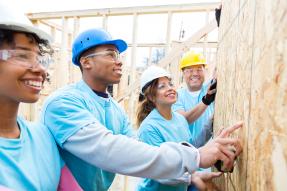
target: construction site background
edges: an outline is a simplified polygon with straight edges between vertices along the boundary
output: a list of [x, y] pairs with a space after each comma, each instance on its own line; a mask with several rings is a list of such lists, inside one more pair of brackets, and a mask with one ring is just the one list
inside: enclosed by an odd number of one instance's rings
[[[131, 60], [131, 65], [124, 68], [124, 75], [120, 84], [113, 86], [113, 94], [126, 110], [133, 123], [137, 99], [139, 82], [138, 77], [142, 70], [136, 69], [135, 65], [137, 48], [142, 47], [162, 47], [166, 49], [165, 57], [157, 63], [172, 72], [177, 87], [181, 86], [182, 82], [181, 74], [178, 68], [178, 63], [183, 53], [193, 48], [199, 48], [205, 55], [210, 64], [209, 73], [211, 73], [215, 65], [217, 69], [218, 85], [215, 108], [215, 120], [214, 127], [217, 132], [221, 127], [230, 125], [239, 120], [244, 120], [244, 127], [242, 132], [233, 136], [241, 137], [244, 147], [244, 152], [239, 158], [233, 173], [228, 173], [216, 181], [221, 190], [232, 191], [282, 191], [287, 190], [287, 94], [287, 0], [223, 0], [222, 5], [221, 21], [219, 31], [218, 42], [208, 41], [207, 35], [218, 28], [214, 19], [214, 10], [220, 3], [209, 3], [167, 6], [143, 7], [94, 10], [44, 13], [32, 13], [27, 15], [36, 25], [48, 27], [52, 35], [60, 34], [60, 41], [54, 44], [56, 51], [55, 58], [57, 64], [53, 65], [50, 71], [51, 81], [43, 91], [41, 100], [37, 104], [21, 106], [21, 113], [28, 119], [37, 119], [43, 102], [48, 95], [56, 89], [66, 84], [77, 81], [81, 75], [78, 69], [72, 65], [70, 60], [71, 54], [70, 46], [73, 39], [79, 31], [79, 25], [81, 17], [101, 17], [103, 21], [103, 28], [107, 27], [107, 18], [114, 16], [130, 15], [133, 19], [132, 42], [129, 46], [129, 55], [123, 58]], [[137, 42], [137, 19], [141, 14], [167, 14], [166, 39], [165, 43], [159, 44], [141, 44]], [[172, 15], [178, 12], [206, 12], [206, 24], [191, 36], [180, 42], [171, 41], [169, 37]], [[133, 190], [137, 180], [129, 177], [119, 176], [111, 190]], [[61, 25], [53, 24], [50, 19], [60, 19]], [[73, 20], [73, 30], [69, 31], [68, 20]]]

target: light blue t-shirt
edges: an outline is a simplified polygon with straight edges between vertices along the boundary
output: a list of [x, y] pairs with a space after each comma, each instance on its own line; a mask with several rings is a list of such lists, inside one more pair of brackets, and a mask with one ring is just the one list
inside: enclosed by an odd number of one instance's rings
[[59, 183], [62, 164], [60, 158], [56, 143], [47, 128], [41, 127], [41, 124], [28, 122], [18, 117], [17, 121], [21, 131], [19, 139], [14, 139], [0, 138], [0, 185], [2, 185], [17, 191], [25, 190], [34, 191], [56, 191]]
[[[82, 80], [80, 82], [69, 85], [53, 93], [46, 101], [43, 108], [41, 121], [50, 129], [58, 144], [62, 147], [66, 140], [82, 128], [92, 124], [96, 122], [100, 122], [104, 126], [115, 134], [121, 134], [129, 136], [133, 135], [130, 123], [124, 111], [114, 99], [110, 97], [107, 100], [95, 94], [89, 86]], [[92, 191], [103, 191], [109, 188], [116, 174], [102, 170], [89, 164], [66, 151], [62, 150], [61, 153], [62, 157], [81, 187], [85, 190]], [[88, 148], [91, 145], [87, 145]]]
[[[211, 120], [209, 120], [212, 116], [214, 112], [214, 102], [207, 107], [207, 108], [201, 116], [194, 122], [189, 124], [189, 128], [193, 139], [192, 145], [198, 148], [199, 147], [204, 145], [205, 143], [206, 138], [201, 136], [206, 135], [202, 132], [204, 131], [204, 126]], [[208, 84], [204, 84], [201, 89], [197, 97], [192, 97], [188, 89], [186, 88], [182, 88], [177, 91], [178, 93], [178, 98], [176, 103], [172, 105], [173, 111], [183, 110], [185, 112], [190, 110], [193, 108], [201, 102], [203, 96], [205, 96], [207, 92]]]
[[[166, 142], [190, 142], [191, 136], [186, 119], [180, 114], [176, 112], [172, 112], [172, 120], [167, 120], [161, 116], [157, 109], [153, 109], [149, 115], [144, 119], [139, 128], [138, 135], [140, 140], [147, 143], [151, 145], [160, 146], [161, 143]], [[151, 179], [145, 179], [138, 185], [137, 189], [140, 191], [187, 191], [187, 184], [169, 185], [165, 185]]]

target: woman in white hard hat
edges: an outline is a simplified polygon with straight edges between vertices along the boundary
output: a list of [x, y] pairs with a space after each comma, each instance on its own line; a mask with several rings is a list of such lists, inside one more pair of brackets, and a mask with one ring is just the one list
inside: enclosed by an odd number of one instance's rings
[[[168, 72], [162, 68], [155, 66], [151, 66], [142, 73], [141, 80], [141, 94], [143, 95], [143, 99], [140, 104], [138, 109], [137, 122], [140, 127], [139, 128], [138, 135], [140, 140], [151, 145], [160, 146], [161, 143], [166, 142], [183, 142], [192, 143], [190, 131], [189, 130], [187, 121], [183, 115], [172, 111], [172, 105], [177, 101], [177, 94]], [[200, 177], [203, 179], [215, 177], [220, 175], [220, 173], [215, 173], [197, 172], [191, 176], [188, 172], [185, 176], [178, 179], [168, 180], [160, 180], [144, 179], [138, 186], [138, 190], [153, 191], [158, 191], [162, 190], [167, 191], [185, 191], [190, 183], [197, 184], [195, 177]]]
[[[19, 105], [21, 102], [28, 103], [34, 103], [39, 99], [41, 89], [46, 78], [47, 68], [51, 62], [51, 58], [50, 54], [52, 51], [49, 44], [49, 35], [34, 27], [31, 23], [25, 16], [18, 13], [14, 13], [5, 6], [0, 5], [0, 14], [5, 14], [0, 17], [0, 116], [0, 185], [14, 190], [67, 190], [71, 189], [76, 190], [81, 190], [67, 169], [63, 167], [57, 147], [53, 138], [48, 129], [43, 127], [38, 123], [31, 123], [18, 116]], [[69, 184], [62, 184], [58, 188], [60, 179], [64, 181], [70, 181]], [[63, 174], [61, 176], [61, 169]]]

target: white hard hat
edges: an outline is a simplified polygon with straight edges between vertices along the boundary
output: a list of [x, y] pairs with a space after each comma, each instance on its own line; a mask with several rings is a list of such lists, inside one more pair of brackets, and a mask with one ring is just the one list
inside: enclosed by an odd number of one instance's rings
[[154, 65], [153, 65], [149, 67], [142, 73], [140, 81], [140, 92], [142, 95], [144, 94], [143, 89], [147, 84], [156, 79], [162, 77], [166, 77], [170, 78], [171, 76], [169, 72], [162, 68]]
[[41, 30], [34, 26], [33, 25], [23, 12], [19, 11], [16, 7], [14, 8], [5, 4], [2, 2], [0, 2], [0, 27], [1, 29], [5, 29], [19, 31], [31, 33], [34, 33], [41, 39], [47, 40], [48, 42], [52, 42], [52, 37], [47, 33]]

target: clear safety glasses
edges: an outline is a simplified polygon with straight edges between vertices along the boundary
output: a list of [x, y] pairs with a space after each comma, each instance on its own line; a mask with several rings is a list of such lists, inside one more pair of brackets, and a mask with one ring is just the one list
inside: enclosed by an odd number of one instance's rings
[[32, 51], [26, 50], [0, 50], [0, 60], [11, 61], [11, 63], [31, 69], [39, 65], [43, 66], [46, 70], [53, 61], [52, 57], [48, 54], [43, 55], [39, 55], [38, 53]]
[[203, 67], [198, 67], [196, 68], [187, 68], [183, 70], [184, 73], [189, 74], [193, 74], [194, 72], [198, 73], [202, 73], [204, 71]]
[[157, 89], [160, 90], [167, 90], [171, 88], [174, 88], [174, 85], [171, 81], [167, 83], [162, 83], [158, 84]]
[[101, 56], [109, 58], [111, 58], [115, 61], [120, 61], [121, 59], [120, 53], [116, 51], [112, 50], [105, 50], [107, 51], [103, 51], [90, 54], [85, 57], [86, 58], [92, 58], [97, 56]]

